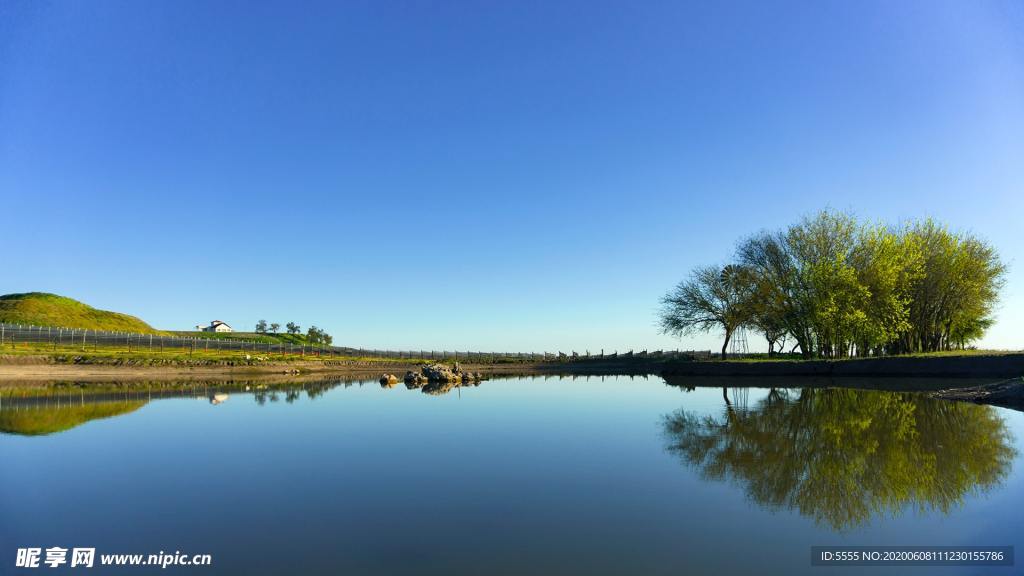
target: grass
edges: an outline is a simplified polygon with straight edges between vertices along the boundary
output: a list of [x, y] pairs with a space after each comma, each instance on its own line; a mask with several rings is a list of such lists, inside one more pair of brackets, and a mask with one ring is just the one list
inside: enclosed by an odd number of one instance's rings
[[49, 293], [33, 292], [21, 294], [11, 294], [0, 296], [0, 322], [14, 324], [63, 327], [81, 329], [131, 332], [149, 334], [163, 334], [139, 318], [125, 314], [97, 309], [73, 299]]
[[277, 344], [312, 345], [304, 334], [290, 334], [282, 333], [274, 334], [270, 333], [266, 334], [251, 332], [236, 332], [224, 333], [193, 331], [174, 331], [170, 334], [177, 336], [196, 338], [204, 338], [214, 340], [236, 340], [253, 341], [265, 344]]
[[117, 348], [104, 346], [98, 347], [69, 344], [54, 345], [45, 343], [6, 343], [0, 349], [0, 356], [45, 357], [58, 364], [82, 364], [143, 366], [150, 365], [206, 365], [224, 363], [255, 366], [272, 363], [343, 361], [385, 364], [430, 362], [430, 359], [406, 358], [401, 359], [334, 355], [326, 353], [318, 355], [316, 351], [306, 350], [304, 354], [298, 352], [286, 354], [246, 350], [205, 350], [198, 348], [193, 351], [181, 348], [166, 348], [163, 352], [158, 348], [134, 347], [130, 350], [123, 346]]

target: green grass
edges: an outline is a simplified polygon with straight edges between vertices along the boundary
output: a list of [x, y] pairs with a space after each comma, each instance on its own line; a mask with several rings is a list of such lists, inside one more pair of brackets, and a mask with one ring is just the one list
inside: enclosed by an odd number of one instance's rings
[[158, 334], [162, 333], [136, 317], [120, 313], [100, 310], [70, 298], [48, 293], [33, 292], [22, 294], [11, 294], [0, 296], [0, 322], [6, 323], [97, 330]]
[[173, 331], [171, 334], [184, 337], [203, 338], [214, 340], [234, 340], [255, 341], [260, 343], [306, 345], [311, 345], [304, 334], [294, 334], [296, 335], [282, 333], [274, 334], [261, 334], [253, 332], [236, 332], [224, 333], [193, 331]]
[[193, 351], [187, 349], [166, 347], [162, 352], [159, 347], [135, 346], [129, 351], [126, 346], [86, 346], [64, 343], [56, 346], [45, 343], [8, 343], [0, 347], [0, 364], [4, 357], [30, 356], [46, 358], [57, 364], [151, 366], [174, 365], [206, 365], [223, 363], [254, 366], [305, 361], [338, 361], [368, 363], [384, 365], [428, 362], [428, 359], [405, 358], [401, 359], [334, 355], [325, 352], [319, 355], [316, 350], [306, 349], [304, 355], [297, 349], [291, 354], [272, 353], [258, 350], [204, 350], [200, 347]]

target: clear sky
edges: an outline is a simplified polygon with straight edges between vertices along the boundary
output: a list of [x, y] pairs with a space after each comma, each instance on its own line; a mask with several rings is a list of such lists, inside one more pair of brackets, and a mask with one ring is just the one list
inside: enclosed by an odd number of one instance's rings
[[998, 348], [1024, 348], [1024, 3], [1015, 1], [594, 2], [252, 2], [0, 0], [0, 293], [49, 290], [99, 307], [132, 313], [163, 329], [187, 329], [216, 318], [250, 331], [257, 319], [323, 326], [339, 344], [369, 347], [540, 351], [714, 347], [718, 335], [678, 340], [657, 334], [655, 315], [659, 298], [695, 265], [725, 261], [739, 237], [762, 228], [778, 228], [821, 208], [849, 209], [865, 219], [936, 218], [989, 239], [1012, 267], [997, 324], [981, 344]]

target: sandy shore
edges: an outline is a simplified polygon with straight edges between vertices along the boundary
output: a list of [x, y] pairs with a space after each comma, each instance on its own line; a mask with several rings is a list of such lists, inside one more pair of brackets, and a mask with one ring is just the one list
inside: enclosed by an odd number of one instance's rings
[[232, 366], [132, 366], [98, 365], [30, 364], [0, 364], [0, 385], [7, 383], [51, 381], [74, 381], [89, 382], [137, 380], [172, 380], [253, 379], [298, 373], [303, 375], [318, 374], [322, 375], [360, 373], [404, 372], [413, 365], [390, 365], [372, 366], [336, 364], [328, 365], [322, 362], [297, 362], [286, 364], [250, 365]]

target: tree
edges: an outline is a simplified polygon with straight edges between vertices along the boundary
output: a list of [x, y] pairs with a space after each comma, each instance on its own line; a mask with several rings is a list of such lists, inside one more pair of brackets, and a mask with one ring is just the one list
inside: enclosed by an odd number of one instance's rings
[[288, 322], [286, 325], [287, 333], [293, 335], [301, 333], [301, 327], [293, 322]]
[[898, 353], [925, 352], [962, 348], [983, 335], [993, 322], [992, 314], [1005, 281], [1006, 268], [993, 247], [972, 235], [953, 232], [930, 220], [895, 228], [879, 224], [862, 224], [850, 214], [824, 210], [778, 232], [761, 232], [742, 241], [737, 248], [735, 264], [722, 269], [742, 272], [731, 285], [707, 269], [698, 269], [691, 278], [662, 301], [661, 330], [678, 335], [720, 327], [726, 331], [726, 346], [734, 326], [745, 324], [763, 332], [771, 354], [777, 344], [792, 336], [804, 358], [819, 357], [835, 358]]
[[796, 261], [790, 250], [789, 238], [783, 232], [761, 232], [742, 241], [737, 249], [737, 261], [753, 275], [756, 287], [755, 326], [764, 329], [756, 316], [761, 313], [764, 323], [770, 323], [773, 332], [780, 329], [774, 326], [777, 322], [784, 333], [793, 336], [805, 359], [813, 355], [813, 337], [809, 319], [810, 299], [807, 285], [801, 282]]
[[315, 326], [311, 326], [307, 331], [307, 341], [313, 344], [319, 344], [330, 345], [333, 341], [332, 337], [323, 330]]
[[266, 334], [267, 330], [267, 321], [262, 319], [257, 322], [255, 330], [256, 333]]
[[785, 344], [788, 333], [782, 306], [778, 299], [778, 292], [764, 282], [757, 281], [755, 277], [752, 297], [751, 320], [750, 325], [762, 333], [767, 341], [769, 358], [773, 355], [777, 349], [781, 352]]
[[854, 247], [858, 229], [857, 221], [849, 214], [836, 212], [822, 211], [814, 216], [804, 218], [786, 231], [787, 250], [791, 254], [805, 322], [811, 331], [806, 343], [814, 354], [829, 357], [847, 356], [851, 337], [865, 322], [864, 304], [868, 296], [867, 290], [858, 281], [856, 271], [850, 263], [850, 255]]
[[660, 314], [660, 325], [663, 333], [679, 336], [720, 329], [725, 333], [721, 351], [722, 359], [726, 357], [728, 344], [736, 329], [752, 320], [752, 295], [754, 291], [753, 277], [748, 270], [739, 266], [731, 265], [724, 267], [710, 266], [699, 268], [693, 272], [690, 278], [680, 283], [662, 299], [662, 308]]
[[910, 329], [902, 334], [900, 349], [905, 352], [947, 350], [955, 346], [962, 348], [967, 342], [981, 336], [992, 321], [991, 315], [1005, 282], [1006, 266], [1001, 262], [995, 249], [980, 239], [967, 234], [955, 234], [930, 219], [910, 226], [904, 233], [922, 250], [923, 265], [921, 274], [912, 279], [909, 319]]
[[270, 330], [273, 334], [277, 334], [280, 328], [280, 324], [275, 322], [270, 324]]
[[912, 284], [921, 276], [923, 263], [919, 246], [911, 238], [882, 225], [868, 225], [861, 229], [855, 246], [850, 255], [850, 262], [857, 274], [858, 282], [866, 288], [868, 295], [865, 305], [866, 321], [854, 337], [854, 344], [859, 355], [884, 353], [887, 347], [910, 327], [909, 319]]

